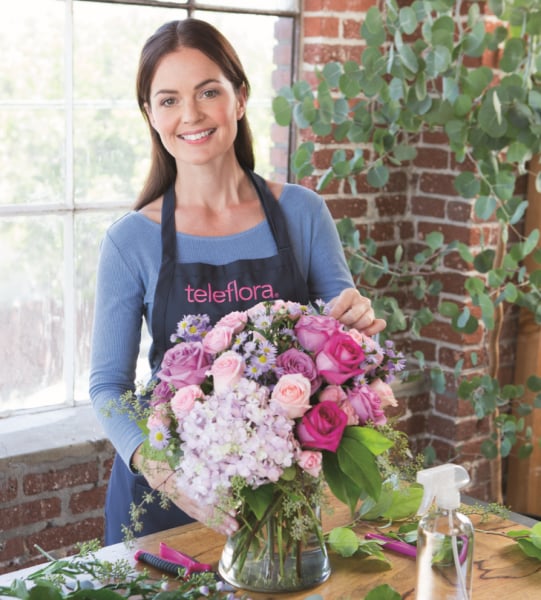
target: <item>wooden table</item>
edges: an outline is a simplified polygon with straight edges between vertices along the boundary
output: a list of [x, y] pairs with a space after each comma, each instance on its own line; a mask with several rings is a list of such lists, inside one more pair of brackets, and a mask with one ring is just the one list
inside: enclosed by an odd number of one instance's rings
[[[494, 534], [516, 529], [523, 529], [526, 525], [492, 516], [484, 523], [479, 523], [479, 518], [473, 518], [476, 529], [474, 552], [474, 571], [473, 600], [541, 600], [541, 561], [526, 557], [513, 540]], [[403, 599], [415, 600], [415, 560], [389, 551], [388, 556], [392, 562], [392, 569], [382, 570], [379, 562], [354, 557], [342, 558], [331, 552], [332, 574], [326, 582], [315, 588], [303, 592], [286, 594], [272, 594], [250, 593], [252, 600], [303, 600], [312, 594], [318, 594], [325, 600], [362, 600], [369, 591], [380, 584], [387, 583], [400, 593]], [[199, 561], [217, 565], [225, 540], [223, 536], [199, 524], [193, 524], [137, 539], [134, 548], [127, 548], [123, 543], [106, 547], [99, 551], [99, 556], [108, 560], [125, 558], [135, 565], [133, 557], [136, 549], [157, 553], [159, 542], [164, 542], [195, 557]], [[338, 507], [332, 515], [324, 517], [324, 527], [327, 531], [332, 527], [347, 522], [347, 510]], [[8, 585], [10, 581], [23, 575], [29, 570], [0, 575], [0, 585]], [[358, 527], [359, 535], [373, 529], [363, 525]]]

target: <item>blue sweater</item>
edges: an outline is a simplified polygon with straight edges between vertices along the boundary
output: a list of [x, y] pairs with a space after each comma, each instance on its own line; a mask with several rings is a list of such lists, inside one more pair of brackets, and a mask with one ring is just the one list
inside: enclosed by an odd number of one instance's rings
[[[102, 242], [97, 279], [90, 380], [90, 395], [96, 413], [106, 433], [128, 467], [133, 453], [144, 438], [137, 424], [124, 413], [108, 409], [127, 391], [134, 389], [136, 365], [139, 353], [143, 317], [148, 327], [151, 319], [155, 289], [161, 262], [161, 227], [138, 212], [130, 212], [112, 224]], [[301, 273], [307, 281], [312, 301], [317, 299], [330, 300], [353, 283], [330, 212], [321, 197], [304, 187], [286, 183], [279, 201], [286, 220], [291, 243]], [[215, 265], [228, 263], [239, 259], [268, 257], [276, 254], [277, 248], [268, 225], [265, 221], [246, 231], [225, 237], [202, 237], [177, 233], [177, 255], [180, 262], [202, 262]]]

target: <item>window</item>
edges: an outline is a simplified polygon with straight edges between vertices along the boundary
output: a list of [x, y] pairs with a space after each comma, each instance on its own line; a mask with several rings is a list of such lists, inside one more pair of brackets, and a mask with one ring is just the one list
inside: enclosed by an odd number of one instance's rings
[[151, 0], [128, 2], [77, 0], [21, 0], [10, 5], [9, 14], [0, 23], [0, 49], [3, 66], [0, 76], [0, 232], [3, 250], [0, 256], [0, 314], [3, 334], [0, 341], [0, 415], [23, 409], [68, 405], [87, 400], [88, 373], [94, 285], [99, 246], [106, 227], [132, 206], [148, 167], [149, 137], [135, 101], [135, 71], [140, 50], [147, 37], [163, 22], [191, 15], [214, 23], [231, 40], [244, 63], [253, 88], [248, 110], [256, 144], [257, 171], [267, 177], [287, 178], [287, 145], [278, 154], [274, 151], [279, 143], [273, 134], [272, 97], [281, 86], [291, 80], [298, 0], [275, 0], [262, 11], [260, 0], [208, 0], [204, 3]]

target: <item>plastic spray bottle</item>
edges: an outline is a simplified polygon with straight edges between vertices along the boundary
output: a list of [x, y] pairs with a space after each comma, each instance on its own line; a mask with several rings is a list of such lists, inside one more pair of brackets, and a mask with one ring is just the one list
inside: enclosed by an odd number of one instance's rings
[[458, 512], [460, 504], [460, 490], [471, 481], [464, 467], [452, 463], [439, 466], [417, 472], [417, 482], [424, 486], [424, 495], [418, 513], [421, 517], [418, 528], [416, 568], [416, 600], [471, 600], [474, 532], [472, 523], [468, 517]]

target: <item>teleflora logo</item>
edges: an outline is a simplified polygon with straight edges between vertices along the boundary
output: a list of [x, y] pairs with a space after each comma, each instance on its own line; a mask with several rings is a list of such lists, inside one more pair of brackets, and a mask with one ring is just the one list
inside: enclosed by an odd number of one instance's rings
[[215, 289], [210, 282], [205, 288], [195, 288], [188, 284], [185, 289], [187, 302], [200, 304], [205, 303], [214, 303], [219, 304], [223, 303], [244, 302], [257, 302], [267, 300], [273, 300], [279, 298], [279, 294], [275, 292], [271, 284], [258, 284], [251, 286], [239, 286], [237, 280], [231, 280], [225, 289]]

